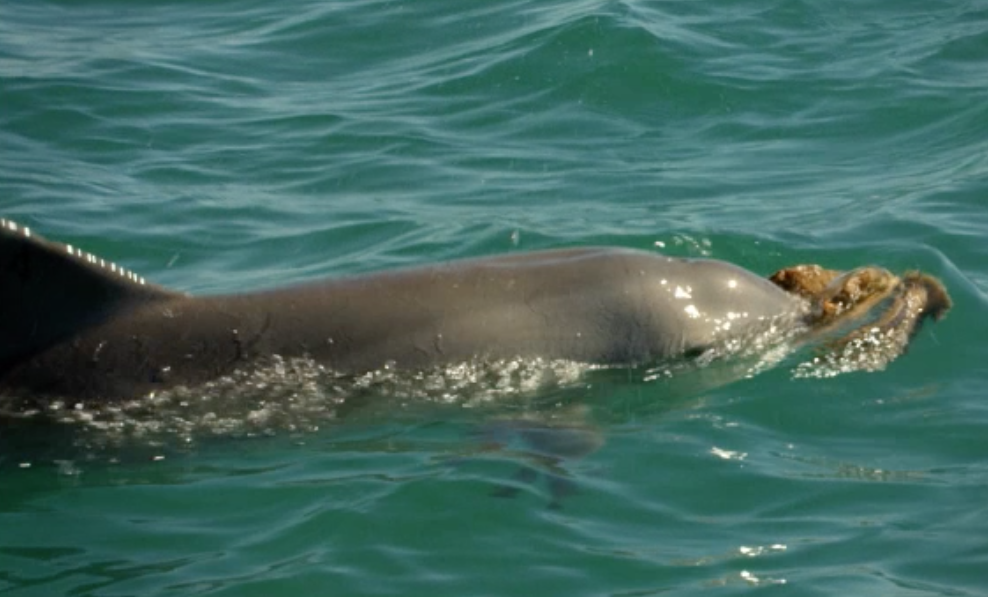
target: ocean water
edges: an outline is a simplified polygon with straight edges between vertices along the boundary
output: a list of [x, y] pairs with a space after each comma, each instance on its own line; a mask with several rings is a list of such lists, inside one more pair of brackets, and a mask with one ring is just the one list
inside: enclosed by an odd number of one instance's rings
[[714, 383], [707, 372], [655, 381], [616, 373], [482, 405], [456, 399], [479, 389], [452, 387], [440, 401], [367, 394], [351, 416], [328, 420], [314, 410], [270, 421], [259, 406], [218, 414], [230, 424], [131, 429], [0, 419], [0, 593], [14, 597], [68, 595], [732, 595], [736, 594], [978, 596], [988, 593], [988, 106], [988, 3], [977, 1], [508, 1], [440, 0], [135, 2], [6, 0], [0, 4], [0, 215], [125, 265], [156, 282], [196, 293], [242, 290], [463, 257], [555, 247], [606, 244], [728, 260], [760, 273], [807, 261], [841, 269], [871, 263], [899, 271], [919, 268], [943, 279], [956, 304], [945, 320], [922, 330], [908, 353], [881, 372], [802, 378], [787, 363], [734, 383]]

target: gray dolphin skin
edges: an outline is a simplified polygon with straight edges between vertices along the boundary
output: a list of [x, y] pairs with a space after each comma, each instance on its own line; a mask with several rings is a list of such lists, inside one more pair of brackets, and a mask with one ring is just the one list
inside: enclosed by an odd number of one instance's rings
[[192, 296], [156, 286], [117, 266], [68, 245], [47, 241], [9, 220], [0, 220], [0, 396], [65, 398], [98, 403], [129, 399], [178, 385], [193, 387], [274, 356], [307, 356], [341, 373], [361, 373], [384, 367], [413, 370], [478, 360], [547, 358], [606, 365], [636, 365], [692, 354], [744, 332], [746, 328], [798, 312], [804, 303], [758, 275], [722, 261], [672, 258], [650, 252], [618, 248], [578, 248], [494, 256], [329, 280], [276, 289], [216, 296]]

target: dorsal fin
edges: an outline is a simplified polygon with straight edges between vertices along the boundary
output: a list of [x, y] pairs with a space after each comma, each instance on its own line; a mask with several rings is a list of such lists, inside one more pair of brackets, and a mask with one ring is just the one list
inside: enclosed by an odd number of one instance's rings
[[144, 279], [111, 263], [68, 245], [47, 241], [36, 236], [28, 228], [0, 218], [0, 374], [18, 362], [63, 339], [137, 304], [181, 296], [161, 287], [147, 284]]

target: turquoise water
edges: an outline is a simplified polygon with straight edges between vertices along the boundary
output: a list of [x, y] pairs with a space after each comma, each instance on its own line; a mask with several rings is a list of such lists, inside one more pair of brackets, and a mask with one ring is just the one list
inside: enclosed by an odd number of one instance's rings
[[[766, 590], [795, 595], [983, 595], [988, 588], [988, 348], [988, 6], [981, 2], [510, 1], [58, 2], [7, 0], [0, 4], [0, 215], [118, 262], [159, 283], [196, 292], [232, 291], [473, 255], [600, 243], [724, 259], [762, 273], [803, 261], [844, 268], [871, 262], [898, 271], [919, 267], [943, 279], [956, 303], [947, 320], [923, 330], [909, 352], [883, 372], [802, 379], [787, 365], [729, 384], [608, 376], [524, 400], [473, 408], [368, 396], [353, 415], [332, 422], [312, 413], [245, 427], [120, 435], [89, 426], [0, 421], [0, 592], [11, 597], [66, 595], [734, 595]], [[572, 421], [603, 445], [563, 460], [547, 456], [517, 422], [521, 416]]]

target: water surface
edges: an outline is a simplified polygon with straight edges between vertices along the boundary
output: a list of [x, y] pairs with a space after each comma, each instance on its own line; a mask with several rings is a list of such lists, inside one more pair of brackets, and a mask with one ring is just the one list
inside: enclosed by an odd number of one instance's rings
[[[214, 434], [165, 431], [117, 441], [88, 426], [0, 422], [0, 591], [7, 595], [563, 595], [742, 594], [767, 586], [796, 595], [982, 595], [988, 585], [988, 410], [983, 401], [988, 374], [988, 243], [988, 10], [982, 2], [565, 1], [369, 1], [49, 2], [7, 0], [0, 8], [0, 215], [120, 263], [159, 283], [194, 292], [234, 291], [461, 257], [553, 247], [607, 244], [728, 260], [762, 273], [803, 261], [842, 269], [871, 262], [896, 271], [921, 268], [945, 280], [956, 306], [945, 322], [924, 329], [908, 354], [884, 371], [795, 380], [788, 365], [727, 385], [608, 376], [483, 408], [367, 396], [365, 410], [337, 424], [303, 416]], [[561, 422], [589, 421], [605, 443], [582, 457], [555, 460], [498, 425], [533, 415]]]

